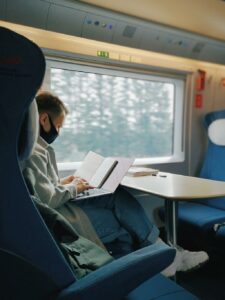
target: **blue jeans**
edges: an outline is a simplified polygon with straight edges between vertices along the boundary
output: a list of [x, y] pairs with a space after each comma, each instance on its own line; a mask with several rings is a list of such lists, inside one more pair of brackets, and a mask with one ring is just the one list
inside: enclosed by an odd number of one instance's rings
[[76, 204], [86, 213], [97, 233], [103, 243], [111, 242], [127, 232], [129, 233], [132, 238], [133, 242], [136, 246], [136, 248], [140, 248], [146, 246], [155, 242], [159, 234], [159, 230], [149, 219], [146, 215], [143, 208], [135, 198], [124, 188], [120, 186], [113, 194], [77, 201]]

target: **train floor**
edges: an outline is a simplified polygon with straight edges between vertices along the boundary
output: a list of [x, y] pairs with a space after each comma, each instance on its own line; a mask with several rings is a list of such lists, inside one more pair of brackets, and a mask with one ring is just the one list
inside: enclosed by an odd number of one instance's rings
[[[223, 255], [221, 252], [220, 256], [216, 255], [212, 255], [212, 253], [208, 255], [210, 258], [208, 262], [200, 268], [190, 272], [181, 272], [177, 273], [176, 278], [177, 283], [195, 295], [202, 300], [225, 300], [225, 260]], [[164, 228], [160, 228], [160, 235], [163, 240], [165, 240], [165, 232]], [[197, 251], [196, 249], [192, 249], [192, 251]], [[187, 249], [183, 244], [182, 246]]]
[[218, 265], [218, 263], [212, 262], [210, 261], [200, 268], [194, 271], [185, 273], [181, 273], [177, 274], [177, 283], [198, 297], [203, 300], [225, 300], [225, 266]]

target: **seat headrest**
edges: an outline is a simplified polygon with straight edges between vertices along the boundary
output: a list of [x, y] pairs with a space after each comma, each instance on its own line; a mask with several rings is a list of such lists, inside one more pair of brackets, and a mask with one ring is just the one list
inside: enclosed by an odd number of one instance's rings
[[212, 122], [213, 122], [220, 119], [225, 119], [225, 110], [216, 110], [218, 111], [213, 111], [206, 114], [204, 118], [204, 124], [205, 128], [208, 128]]
[[208, 130], [208, 136], [211, 141], [212, 142], [217, 145], [221, 146], [225, 146], [225, 119], [219, 119], [214, 121], [209, 125]]
[[24, 116], [24, 118], [20, 131], [18, 143], [18, 154], [19, 160], [23, 161], [24, 160], [28, 158], [31, 154], [32, 152], [38, 137], [39, 127], [38, 117], [38, 113], [36, 101], [33, 101]]

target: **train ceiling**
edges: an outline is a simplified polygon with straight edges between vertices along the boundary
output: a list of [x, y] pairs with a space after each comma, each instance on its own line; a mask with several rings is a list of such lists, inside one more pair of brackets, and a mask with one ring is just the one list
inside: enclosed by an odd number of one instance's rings
[[[0, 19], [7, 21], [67, 34], [101, 41], [125, 46], [199, 60], [218, 63], [225, 64], [225, 2], [217, 0], [145, 0], [115, 0], [111, 1], [95, 0], [78, 1], [73, 0], [0, 0]], [[167, 24], [171, 26], [164, 26]]]

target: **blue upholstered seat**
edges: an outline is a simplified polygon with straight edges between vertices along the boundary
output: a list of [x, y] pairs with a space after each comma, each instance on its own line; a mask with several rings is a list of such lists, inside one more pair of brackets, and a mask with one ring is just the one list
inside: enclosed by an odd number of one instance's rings
[[[190, 235], [189, 237], [180, 235], [181, 239], [186, 239], [190, 242], [197, 243], [199, 247], [202, 247], [209, 251], [211, 248], [215, 249], [214, 243], [216, 243], [216, 236], [213, 225], [225, 222], [225, 197], [220, 198], [201, 199], [194, 202], [184, 203], [179, 207], [179, 225], [180, 231]], [[225, 181], [225, 136], [224, 132], [225, 124], [225, 110], [221, 110], [208, 113], [204, 119], [204, 125], [208, 135], [208, 145], [200, 175], [202, 178]], [[204, 241], [200, 239], [204, 239]]]
[[220, 209], [212, 207], [209, 208], [207, 205], [203, 205], [200, 203], [194, 202], [190, 202], [192, 203], [184, 203], [180, 204], [179, 209], [179, 219], [183, 221], [184, 226], [190, 226], [192, 231], [193, 230], [202, 230], [207, 231], [211, 229], [214, 225], [216, 223], [218, 223], [223, 222], [224, 218], [224, 211]]
[[[0, 146], [0, 178], [1, 186], [0, 209], [0, 262], [1, 266], [0, 273], [1, 280], [0, 299], [42, 300], [46, 299], [71, 300], [97, 300], [101, 299], [114, 300], [125, 299], [130, 292], [138, 287], [130, 299], [148, 299], [148, 288], [152, 291], [156, 288], [149, 278], [157, 274], [174, 260], [175, 251], [167, 246], [157, 245], [150, 246], [134, 252], [107, 265], [88, 275], [77, 282], [73, 273], [33, 203], [26, 186], [20, 170], [19, 161], [28, 157], [34, 145], [37, 126], [37, 111], [33, 99], [41, 84], [45, 70], [45, 61], [41, 50], [29, 40], [5, 28], [0, 28], [0, 85], [1, 89], [0, 104], [1, 117], [0, 124], [1, 141]], [[182, 297], [172, 299], [185, 299], [183, 293], [191, 300], [196, 298], [162, 276], [158, 280], [161, 285], [160, 289], [164, 291], [162, 299], [170, 299], [163, 296], [171, 294], [171, 289], [181, 289]], [[147, 280], [145, 286], [140, 285]]]
[[160, 274], [159, 274], [150, 279], [151, 280], [146, 281], [130, 293], [126, 298], [126, 300], [158, 300], [156, 299], [165, 300], [174, 300], [178, 299], [187, 300], [197, 298], [192, 295], [188, 292], [186, 291], [174, 282], [167, 279]]
[[[224, 131], [225, 125], [225, 110], [219, 110], [221, 111], [216, 111], [209, 113], [205, 116], [204, 123], [206, 129], [208, 133], [208, 146], [204, 160], [204, 164], [203, 165], [200, 173], [200, 177], [208, 179], [218, 180], [221, 181], [225, 181], [225, 141], [224, 137], [225, 137]], [[209, 206], [225, 210], [225, 197], [220, 198], [199, 200], [198, 202], [203, 204]]]

